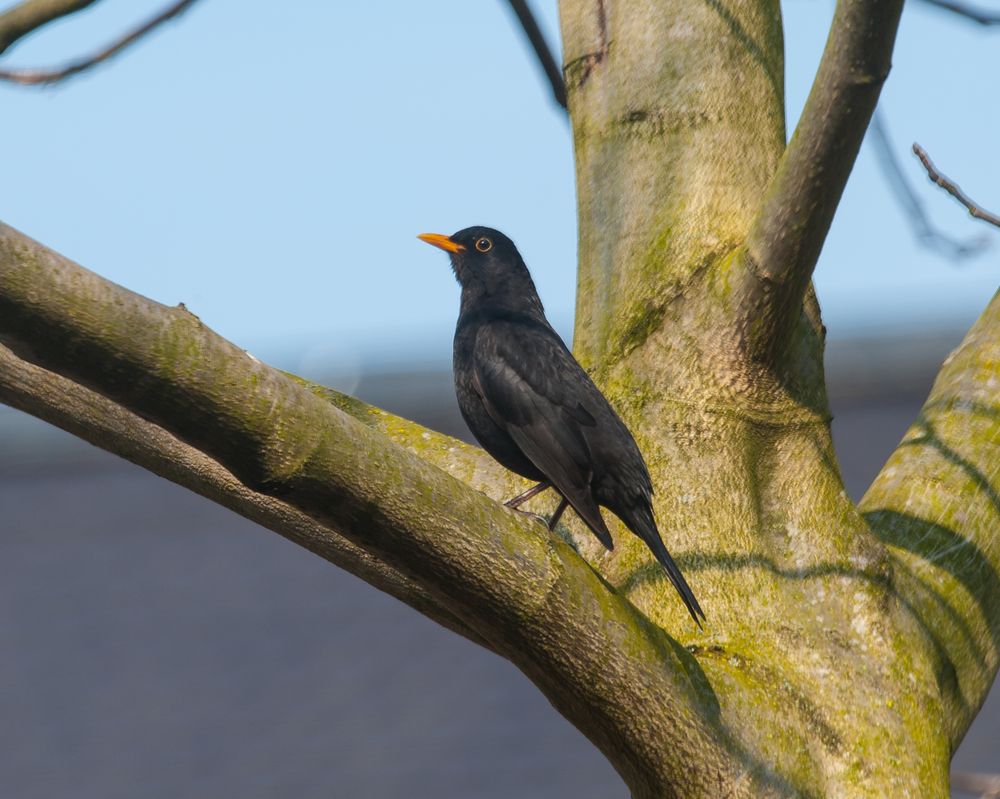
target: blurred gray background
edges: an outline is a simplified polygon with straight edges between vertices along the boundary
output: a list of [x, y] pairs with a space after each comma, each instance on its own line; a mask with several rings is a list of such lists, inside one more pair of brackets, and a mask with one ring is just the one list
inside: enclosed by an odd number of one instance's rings
[[[110, 799], [238, 796], [247, 799], [282, 797], [572, 797], [582, 799], [628, 796], [624, 785], [598, 751], [555, 712], [539, 692], [509, 664], [437, 626], [401, 604], [281, 538], [203, 499], [9, 409], [0, 409], [0, 677], [0, 796], [15, 799]], [[962, 334], [954, 332], [833, 342], [827, 357], [836, 442], [849, 491], [858, 498], [917, 412], [940, 363]], [[427, 364], [420, 372], [384, 371], [351, 376], [358, 396], [452, 433], [462, 434], [446, 364]], [[955, 759], [955, 768], [1000, 772], [1000, 692], [996, 688]]]

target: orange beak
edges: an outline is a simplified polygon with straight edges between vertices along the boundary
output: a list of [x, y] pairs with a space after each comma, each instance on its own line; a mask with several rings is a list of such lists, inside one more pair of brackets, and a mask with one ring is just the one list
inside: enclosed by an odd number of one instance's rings
[[463, 252], [465, 247], [452, 241], [448, 236], [442, 234], [430, 233], [426, 233], [416, 236], [420, 239], [425, 242], [448, 252], [453, 253]]

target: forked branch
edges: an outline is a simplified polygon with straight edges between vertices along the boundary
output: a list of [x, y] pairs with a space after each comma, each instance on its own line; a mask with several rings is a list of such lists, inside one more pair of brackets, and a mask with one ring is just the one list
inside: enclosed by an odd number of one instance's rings
[[889, 70], [892, 50], [902, 8], [902, 0], [839, 0], [822, 60], [800, 120], [782, 158], [745, 246], [745, 283], [737, 294], [739, 316], [750, 357], [765, 360], [782, 348], [799, 311], [809, 281]]
[[[135, 459], [150, 467], [156, 458], [165, 476], [206, 467], [205, 492], [223, 490], [257, 508], [257, 494], [295, 512], [289, 524], [306, 524], [296, 536], [330, 541], [303, 517], [346, 538], [355, 548], [419, 588], [419, 592], [525, 671], [562, 713], [602, 749], [639, 797], [687, 790], [689, 796], [712, 796], [720, 783], [735, 784], [739, 796], [768, 795], [756, 777], [740, 780], [745, 768], [691, 676], [698, 671], [691, 656], [604, 582], [568, 544], [411, 453], [287, 376], [267, 367], [213, 333], [186, 310], [162, 306], [103, 280], [8, 227], [0, 226], [0, 336], [9, 352], [0, 363], [4, 387], [25, 383], [24, 373], [37, 368], [36, 379], [54, 374], [91, 391], [70, 390], [86, 403], [108, 401], [128, 412], [118, 417], [124, 426], [143, 419], [168, 435], [161, 450], [128, 444]], [[37, 393], [24, 409], [52, 418], [56, 410], [40, 406]], [[90, 439], [105, 447], [109, 430], [97, 424]], [[168, 448], [186, 445], [173, 452], [189, 465], [162, 463]], [[140, 424], [132, 429], [132, 439], [157, 432]]]

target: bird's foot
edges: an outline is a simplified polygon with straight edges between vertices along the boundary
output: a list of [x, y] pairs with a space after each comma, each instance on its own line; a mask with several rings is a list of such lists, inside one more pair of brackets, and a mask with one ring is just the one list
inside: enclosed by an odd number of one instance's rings
[[547, 526], [550, 531], [554, 530], [558, 522], [568, 505], [568, 501], [564, 498], [563, 498], [552, 516], [547, 522]]

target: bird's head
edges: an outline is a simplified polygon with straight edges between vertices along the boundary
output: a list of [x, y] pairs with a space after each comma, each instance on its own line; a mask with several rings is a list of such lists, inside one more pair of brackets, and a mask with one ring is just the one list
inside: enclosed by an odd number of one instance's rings
[[449, 253], [453, 268], [459, 282], [463, 287], [482, 286], [489, 294], [506, 287], [516, 288], [527, 275], [527, 269], [513, 242], [501, 232], [488, 227], [474, 226], [459, 231], [450, 236], [432, 233], [420, 234], [418, 238]]

